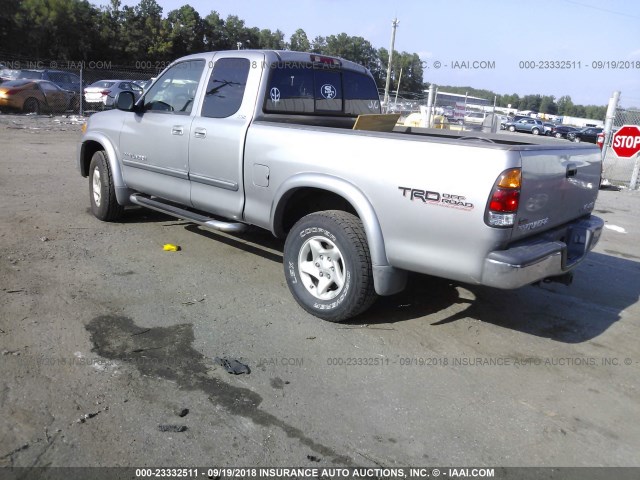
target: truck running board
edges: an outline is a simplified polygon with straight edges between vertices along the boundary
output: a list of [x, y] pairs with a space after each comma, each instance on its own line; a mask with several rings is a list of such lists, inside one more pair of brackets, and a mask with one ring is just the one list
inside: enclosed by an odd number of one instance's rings
[[229, 233], [236, 233], [241, 232], [247, 229], [247, 225], [242, 223], [227, 222], [219, 220], [188, 210], [176, 206], [163, 200], [155, 199], [139, 194], [131, 194], [130, 201], [135, 204], [167, 214], [178, 218], [196, 223], [211, 229]]

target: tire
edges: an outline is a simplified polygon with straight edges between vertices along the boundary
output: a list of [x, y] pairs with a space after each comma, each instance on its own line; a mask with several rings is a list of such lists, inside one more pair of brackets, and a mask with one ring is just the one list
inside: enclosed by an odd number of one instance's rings
[[555, 138], [561, 138], [563, 137], [561, 133], [555, 133]]
[[343, 211], [329, 210], [308, 215], [299, 220], [289, 232], [284, 246], [284, 270], [287, 283], [292, 294], [302, 308], [313, 315], [331, 322], [339, 322], [347, 320], [363, 312], [371, 306], [376, 299], [370, 255], [365, 233], [360, 219], [354, 215]]
[[509, 126], [508, 129], [511, 132], [515, 132], [516, 129], [515, 126], [511, 125], [513, 126]]
[[23, 111], [26, 113], [34, 113], [39, 114], [41, 110], [40, 102], [35, 98], [31, 97], [29, 97], [24, 101], [23, 106]]
[[538, 128], [534, 128], [533, 130], [532, 128], [532, 134], [535, 135], [539, 135], [540, 131]]
[[81, 101], [78, 97], [73, 97], [70, 101], [70, 106], [69, 104], [70, 110], [71, 110], [75, 113], [79, 113]]
[[105, 221], [115, 221], [122, 217], [124, 207], [118, 204], [116, 198], [112, 175], [109, 166], [105, 152], [101, 150], [94, 152], [92, 157], [89, 169], [89, 193], [92, 212], [96, 218]]
[[577, 136], [576, 136], [574, 137], [573, 138], [573, 142], [577, 143], [581, 142], [581, 138]]

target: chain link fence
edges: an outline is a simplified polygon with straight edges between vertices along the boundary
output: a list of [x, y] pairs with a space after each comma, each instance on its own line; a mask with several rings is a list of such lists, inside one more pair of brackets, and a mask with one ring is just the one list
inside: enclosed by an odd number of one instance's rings
[[[493, 106], [490, 100], [482, 98], [436, 91], [433, 98], [432, 113], [430, 121], [430, 127], [461, 131], [495, 131], [500, 130], [501, 124], [507, 121], [507, 116], [498, 112], [493, 113]], [[399, 122], [407, 126], [422, 126], [426, 116], [426, 107], [428, 103], [428, 96], [426, 92], [421, 95], [400, 92], [398, 95], [394, 91], [390, 95], [388, 113], [400, 113]], [[384, 92], [380, 90], [380, 98], [384, 98]]]
[[632, 110], [618, 109], [614, 119], [612, 133], [607, 140], [607, 144], [603, 148], [604, 153], [603, 164], [603, 178], [613, 185], [628, 187], [630, 186], [635, 166], [638, 161], [638, 156], [636, 155], [630, 158], [622, 158], [617, 156], [611, 147], [612, 138], [614, 132], [624, 125], [640, 125], [640, 110]]
[[[9, 55], [0, 51], [0, 88], [15, 85], [12, 81], [23, 78], [27, 80], [47, 80], [57, 85], [64, 94], [57, 93], [40, 86], [34, 87], [28, 92], [21, 92], [15, 87], [12, 94], [0, 95], [0, 112], [5, 113], [86, 115], [97, 111], [113, 108], [115, 96], [122, 90], [132, 90], [138, 97], [149, 84], [170, 62], [143, 61], [127, 65], [119, 65], [112, 61], [73, 61], [37, 60]], [[437, 92], [433, 100], [432, 127], [464, 131], [486, 129], [488, 112], [493, 110], [489, 100], [465, 95]], [[401, 114], [400, 122], [407, 125], [421, 126], [427, 103], [427, 94], [421, 95], [391, 92], [388, 112]], [[613, 185], [629, 187], [637, 158], [619, 158], [612, 149], [610, 135], [603, 160], [603, 177]], [[640, 110], [617, 109], [613, 126], [614, 132], [623, 125], [640, 125]], [[507, 120], [505, 115], [499, 114], [489, 119], [494, 130], [500, 130], [500, 124]], [[11, 100], [6, 99], [12, 95], [16, 98]]]
[[[73, 61], [35, 60], [0, 53], [0, 89], [4, 89], [4, 93], [0, 97], [0, 113], [47, 114], [84, 114], [106, 109], [113, 108], [115, 96], [121, 91], [128, 90], [139, 96], [148, 85], [170, 62], [136, 62], [130, 65], [119, 65], [112, 61]], [[56, 89], [43, 80], [55, 84]]]

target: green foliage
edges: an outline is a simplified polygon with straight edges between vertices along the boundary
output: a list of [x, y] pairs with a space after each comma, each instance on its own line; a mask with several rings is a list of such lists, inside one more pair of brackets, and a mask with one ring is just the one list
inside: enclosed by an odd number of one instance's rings
[[310, 43], [304, 30], [302, 29], [297, 29], [295, 33], [291, 35], [289, 45], [289, 49], [293, 51], [299, 51], [308, 52], [311, 48]]
[[259, 48], [278, 50], [284, 50], [286, 47], [286, 43], [284, 39], [284, 33], [277, 29], [274, 33], [269, 29], [264, 29], [259, 32]]
[[320, 54], [321, 53], [325, 51], [326, 51], [327, 45], [326, 38], [321, 36], [316, 36], [312, 42], [311, 45], [311, 52]]
[[[85, 0], [24, 0], [17, 6], [10, 7], [9, 12], [13, 11], [12, 25], [3, 20], [3, 29], [12, 35], [7, 42], [21, 53], [65, 60], [74, 59], [85, 59], [93, 50], [99, 40], [98, 35], [92, 25], [99, 20], [99, 11]], [[6, 14], [3, 3], [3, 16]]]

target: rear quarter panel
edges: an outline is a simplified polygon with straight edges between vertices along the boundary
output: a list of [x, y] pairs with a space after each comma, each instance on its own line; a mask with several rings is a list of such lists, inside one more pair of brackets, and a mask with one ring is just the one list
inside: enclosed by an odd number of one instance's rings
[[[300, 173], [314, 173], [328, 175], [344, 180], [358, 188], [373, 206], [382, 230], [389, 264], [400, 268], [473, 283], [479, 283], [485, 254], [508, 242], [511, 231], [491, 228], [484, 224], [484, 212], [489, 194], [498, 175], [505, 169], [520, 166], [520, 154], [471, 140], [468, 146], [461, 141], [454, 142], [393, 133], [359, 132], [320, 127], [255, 122], [248, 130], [245, 154], [246, 201], [245, 220], [272, 229], [265, 222], [274, 206], [274, 193], [287, 178]], [[255, 164], [268, 166], [269, 170], [269, 187], [257, 187], [250, 179]], [[453, 197], [464, 205], [453, 205], [442, 200]]]

